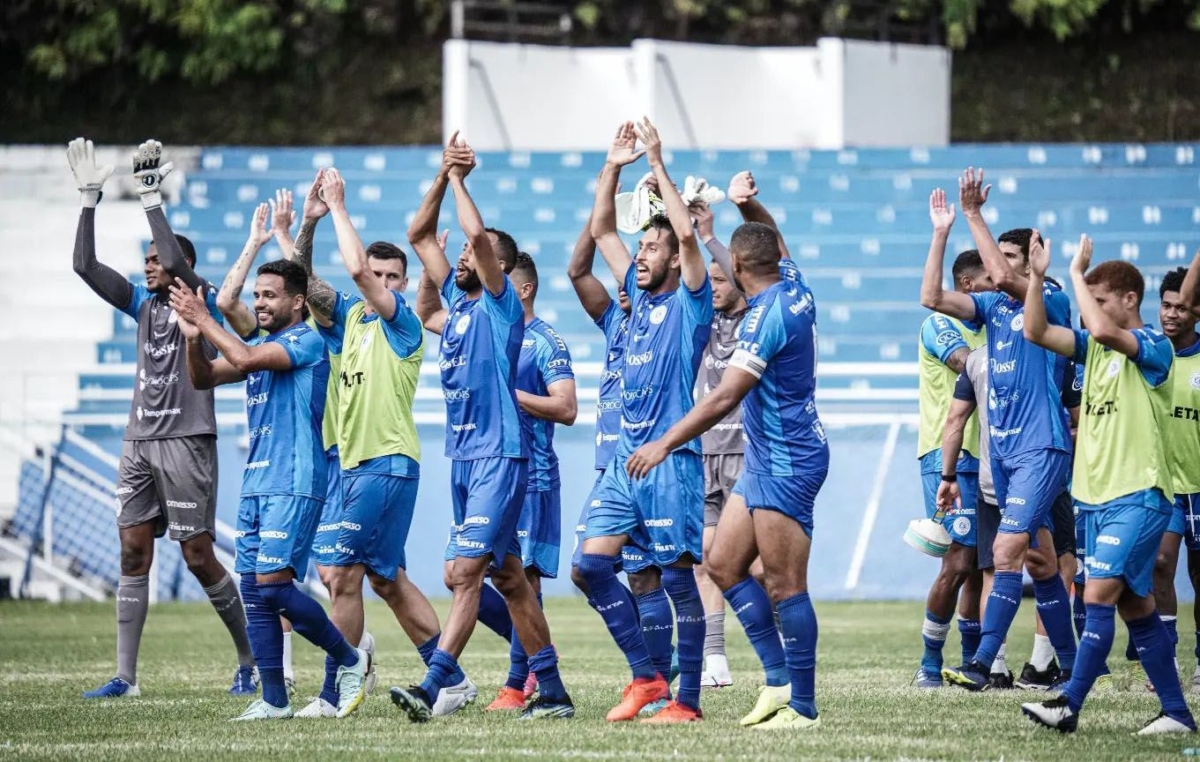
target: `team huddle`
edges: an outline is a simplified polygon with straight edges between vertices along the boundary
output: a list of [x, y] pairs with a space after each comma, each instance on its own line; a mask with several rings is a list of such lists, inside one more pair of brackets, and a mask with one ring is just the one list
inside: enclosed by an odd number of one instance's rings
[[[138, 369], [118, 483], [121, 574], [117, 595], [117, 675], [85, 698], [139, 696], [136, 668], [155, 538], [169, 531], [234, 639], [240, 661], [230, 693], [260, 696], [235, 720], [348, 717], [375, 685], [374, 638], [364, 629], [363, 580], [386, 602], [427, 667], [421, 680], [389, 691], [393, 703], [414, 723], [457, 712], [479, 695], [458, 661], [478, 621], [510, 642], [510, 676], [488, 708], [528, 719], [570, 718], [575, 714], [541, 603], [541, 579], [558, 575], [562, 510], [554, 428], [577, 419], [576, 383], [567, 345], [535, 311], [539, 268], [508, 233], [485, 226], [465, 183], [476, 154], [456, 133], [406, 233], [422, 267], [414, 306], [408, 306], [408, 257], [394, 243], [361, 241], [346, 208], [345, 181], [335, 168], [320, 170], [305, 198], [295, 239], [291, 193], [284, 190], [256, 209], [248, 242], [219, 289], [196, 275], [192, 242], [172, 232], [163, 212], [161, 144], [148, 140], [134, 155], [134, 173], [152, 233], [141, 286], [95, 260], [95, 211], [112, 166], [97, 167], [91, 141], [74, 140], [67, 153], [82, 195], [74, 269], [99, 296], [138, 322]], [[732, 683], [724, 650], [724, 603], [730, 602], [763, 665], [766, 684], [742, 725], [768, 730], [818, 727], [815, 687], [816, 617], [806, 589], [814, 503], [828, 470], [829, 448], [815, 405], [816, 306], [749, 172], [737, 174], [727, 192], [745, 220], [725, 246], [713, 236], [710, 205], [726, 195], [689, 178], [681, 192], [668, 176], [656, 127], [646, 120], [621, 124], [597, 181], [594, 209], [572, 252], [567, 272], [583, 307], [605, 336], [606, 354], [597, 409], [595, 485], [578, 518], [570, 574], [629, 662], [631, 678], [606, 720], [670, 724], [701, 720], [700, 689]], [[454, 601], [444, 623], [407, 576], [404, 550], [415, 507], [421, 457], [412, 406], [428, 334], [437, 335], [453, 508], [443, 575]], [[215, 557], [216, 432], [213, 387], [245, 383], [249, 447], [236, 526], [236, 585]], [[327, 653], [321, 695], [293, 712], [292, 631]], [[312, 270], [313, 232], [327, 216], [357, 293], [338, 293]], [[466, 244], [452, 266], [436, 226], [447, 189], [451, 191]], [[632, 213], [616, 193], [621, 169], [645, 156], [650, 166]], [[273, 239], [284, 256], [257, 267], [252, 310], [239, 298], [258, 252]], [[297, 587], [312, 558], [330, 595], [329, 612]], [[597, 248], [619, 286], [615, 299], [592, 271]], [[632, 224], [643, 236], [632, 256], [619, 234]]]
[[[977, 248], [959, 254], [952, 266], [953, 291], [943, 289], [943, 259], [955, 211], [939, 188], [929, 199], [934, 232], [922, 283], [921, 304], [935, 312], [922, 325], [920, 340], [920, 460], [927, 515], [944, 526], [945, 543], [906, 536], [906, 540], [943, 561], [929, 594], [922, 632], [925, 650], [913, 683], [922, 689], [954, 684], [973, 691], [1013, 687], [1058, 692], [1051, 700], [1022, 704], [1022, 712], [1036, 723], [1073, 733], [1087, 695], [1110, 675], [1106, 662], [1113, 643], [1116, 613], [1127, 625], [1131, 639], [1127, 659], [1141, 664], [1148, 686], [1159, 698], [1162, 710], [1138, 734], [1195, 732], [1196, 726], [1183, 695], [1174, 652], [1178, 641], [1174, 579], [1181, 543], [1186, 537], [1193, 585], [1200, 547], [1194, 527], [1193, 498], [1200, 487], [1200, 378], [1197, 294], [1200, 260], [1165, 275], [1160, 286], [1160, 331], [1143, 324], [1140, 311], [1146, 281], [1128, 261], [1106, 261], [1091, 269], [1092, 241], [1083, 235], [1068, 269], [1083, 327], [1073, 329], [1068, 295], [1048, 275], [1051, 246], [1035, 229], [1011, 229], [994, 240], [981, 211], [989, 195], [982, 173], [969, 168], [959, 181], [960, 206]], [[1004, 644], [1022, 596], [1023, 570], [1032, 577], [1038, 627], [1032, 656], [1015, 682], [1005, 663]], [[942, 653], [957, 601], [963, 665], [945, 668]], [[1074, 582], [1073, 604], [1066, 588]], [[1200, 686], [1200, 665], [1192, 682]]]

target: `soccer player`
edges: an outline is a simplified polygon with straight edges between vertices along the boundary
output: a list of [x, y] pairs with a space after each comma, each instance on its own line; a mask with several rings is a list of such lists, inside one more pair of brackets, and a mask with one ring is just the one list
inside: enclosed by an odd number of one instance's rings
[[[536, 315], [535, 304], [539, 283], [536, 264], [528, 254], [520, 251], [510, 277], [524, 309], [525, 328], [517, 370], [516, 391], [523, 436], [530, 445], [528, 484], [517, 532], [525, 574], [537, 597], [539, 608], [542, 604], [541, 579], [557, 577], [561, 528], [561, 487], [558, 458], [553, 446], [555, 424], [573, 426], [577, 415], [576, 385], [571, 357], [566, 344], [552, 326]], [[523, 709], [527, 700], [526, 683], [530, 675], [527, 657], [517, 637], [510, 644], [510, 670], [507, 681], [487, 710]]]
[[[95, 250], [95, 210], [113, 166], [97, 167], [92, 142], [79, 137], [68, 144], [68, 159], [81, 193], [81, 210], [74, 252], [74, 270], [97, 295], [138, 323], [137, 377], [122, 449], [117, 492], [121, 507], [117, 519], [121, 549], [121, 574], [117, 592], [117, 674], [109, 683], [84, 694], [85, 698], [138, 697], [137, 656], [149, 605], [148, 587], [156, 538], [166, 534], [179, 543], [186, 565], [199, 582], [235, 642], [239, 666], [229, 693], [248, 696], [256, 692], [255, 662], [246, 632], [246, 614], [235, 583], [214, 554], [217, 467], [216, 428], [213, 392], [194, 389], [187, 376], [182, 337], [175, 312], [170, 308], [168, 288], [173, 278], [180, 277], [191, 287], [208, 286], [194, 271], [196, 249], [188, 239], [173, 235], [161, 206], [161, 181], [172, 169], [171, 163], [161, 164], [161, 144], [152, 140], [141, 144], [133, 158], [133, 169], [154, 240], [145, 254], [145, 286], [133, 284], [119, 273], [97, 261]], [[214, 357], [216, 350], [208, 343], [203, 349]]]
[[[783, 263], [776, 231], [763, 223], [745, 223], [735, 231], [730, 241], [735, 276], [751, 307], [741, 327], [738, 345], [720, 385], [658, 439], [641, 446], [625, 461], [629, 477], [640, 483], [675, 450], [725, 417], [740, 401], [747, 442], [745, 470], [734, 493], [742, 496], [752, 518], [754, 545], [762, 558], [768, 590], [780, 616], [790, 689], [789, 704], [753, 727], [764, 730], [805, 730], [820, 726], [815, 696], [816, 617], [807, 590], [807, 567], [811, 544], [814, 501], [828, 471], [829, 447], [815, 406], [816, 335], [815, 300], [801, 279], [784, 275], [794, 264]], [[724, 542], [720, 526], [716, 543]]]
[[[686, 442], [654, 479], [632, 483], [623, 464], [634, 448], [663, 431], [692, 408], [696, 372], [712, 320], [711, 286], [688, 210], [665, 170], [660, 137], [648, 119], [637, 127], [626, 121], [618, 130], [596, 188], [591, 232], [615, 277], [633, 301], [623, 379], [621, 430], [614, 461], [604, 474], [590, 506], [578, 568], [612, 636], [625, 655], [634, 675], [620, 703], [607, 714], [607, 721], [632, 721], [644, 707], [667, 697], [669, 689], [660, 665], [655, 664], [634, 612], [630, 610], [615, 575], [615, 562], [626, 543], [638, 547], [661, 570], [660, 583], [675, 606], [680, 677], [677, 697], [644, 723], [687, 723], [701, 718], [699, 703], [705, 615], [692, 567], [702, 556], [703, 475], [698, 440]], [[637, 160], [644, 152], [654, 172], [670, 219], [654, 218], [641, 239], [636, 259], [632, 259], [617, 233], [614, 198], [620, 168]], [[645, 144], [645, 152], [635, 150], [638, 138]]]
[[[249, 614], [248, 631], [261, 674], [263, 693], [236, 721], [286, 719], [293, 716], [283, 674], [283, 635], [279, 617], [286, 617], [303, 637], [321, 648], [337, 663], [338, 718], [354, 712], [364, 700], [367, 654], [349, 644], [319, 604], [296, 587], [293, 580], [303, 581], [326, 490], [326, 456], [321, 437], [325, 387], [329, 368], [322, 339], [302, 320], [308, 281], [304, 268], [292, 261], [280, 260], [259, 266], [255, 286], [255, 316], [265, 334], [244, 345], [206, 311], [202, 286], [194, 292], [179, 278], [171, 289], [171, 304], [187, 337], [187, 366], [193, 385], [202, 389], [245, 381], [250, 445], [238, 511], [236, 565]], [[221, 359], [212, 360], [201, 340], [201, 336], [221, 351]]]
[[[1034, 580], [1036, 603], [1061, 664], [1074, 663], [1075, 645], [1069, 600], [1058, 569], [1051, 532], [1050, 507], [1065, 487], [1070, 448], [1067, 416], [1060, 403], [1064, 361], [1036, 346], [1028, 345], [1021, 332], [1027, 279], [1030, 231], [1010, 231], [994, 241], [981, 213], [990, 189], [972, 167], [959, 179], [960, 205], [991, 280], [1001, 291], [967, 295], [942, 289], [942, 258], [937, 247], [931, 248], [922, 283], [922, 305], [932, 310], [986, 328], [989, 357], [989, 427], [992, 473], [998, 500], [1004, 512], [993, 550], [996, 572], [983, 617], [981, 641], [971, 662], [957, 669], [943, 668], [943, 679], [974, 691], [987, 689], [990, 667], [1006, 637], [1021, 599], [1023, 566]], [[1069, 302], [1061, 290], [1047, 283], [1051, 319], [1057, 326], [1069, 323]]]
[[1160, 700], [1162, 711], [1139, 731], [1139, 735], [1196, 732], [1195, 722], [1186, 704], [1176, 672], [1169, 635], [1155, 607], [1151, 580], [1162, 537], [1172, 517], [1173, 487], [1163, 433], [1172, 408], [1171, 389], [1167, 384], [1174, 353], [1169, 338], [1143, 324], [1139, 313], [1144, 289], [1143, 277], [1134, 266], [1122, 261], [1106, 261], [1088, 273], [1093, 243], [1083, 235], [1069, 271], [1086, 331], [1048, 324], [1042, 282], [1050, 259], [1049, 246], [1031, 243], [1031, 273], [1026, 300], [1024, 332], [1029, 341], [1085, 365], [1083, 402], [1071, 490], [1087, 520], [1086, 626], [1068, 684], [1062, 694], [1047, 702], [1023, 704], [1022, 711], [1035, 722], [1065, 732], [1075, 732], [1081, 708], [1112, 647], [1116, 610], [1128, 626], [1144, 669]]
[[[951, 316], [935, 313], [925, 319], [919, 332], [919, 368], [920, 422], [917, 454], [920, 464], [927, 518], [933, 518], [938, 509], [937, 494], [940, 483], [961, 482], [960, 504], [950, 505], [941, 522], [953, 541], [941, 561], [941, 568], [928, 594], [922, 632], [925, 650], [912, 682], [918, 688], [942, 687], [943, 648], [959, 597], [959, 629], [962, 642], [963, 663], [969, 663], [980, 638], [979, 603], [981, 576], [976, 568], [976, 496], [978, 489], [979, 427], [975, 417], [968, 417], [960, 451], [953, 463], [943, 468], [941, 441], [956, 382], [970, 351], [986, 343], [986, 331], [981, 325], [970, 328]], [[970, 250], [959, 254], [952, 267], [954, 291], [966, 294], [995, 290], [978, 251]], [[947, 206], [944, 190], [938, 189], [930, 195], [930, 215], [934, 230], [930, 256], [942, 260], [955, 216], [953, 206]]]
[[[362, 590], [364, 576], [390, 609], [426, 664], [432, 657], [441, 633], [437, 617], [425, 596], [406, 576], [405, 546], [415, 507], [419, 476], [420, 449], [412, 409], [424, 347], [421, 323], [402, 295], [407, 285], [407, 260], [403, 251], [388, 242], [376, 242], [364, 248], [345, 206], [345, 181], [335, 168], [319, 171], [306, 197], [301, 228], [295, 242], [295, 256], [309, 276], [308, 305], [331, 352], [340, 355], [337, 429], [338, 453], [342, 471], [342, 510], [335, 538], [332, 531], [333, 515], [323, 522], [329, 534], [321, 546], [332, 544], [334, 550], [321, 560], [328, 567], [333, 619], [352, 643], [364, 637]], [[333, 219], [339, 250], [360, 295], [340, 294], [312, 271], [312, 244], [317, 222], [328, 214]], [[431, 707], [440, 715], [453, 713], [476, 698], [477, 687], [458, 670]], [[337, 704], [334, 666], [327, 659], [325, 683], [320, 697], [304, 710], [305, 716], [329, 716], [329, 706]]]
[[[515, 387], [525, 314], [515, 286], [506, 274], [502, 256], [511, 268], [518, 254], [510, 238], [487, 231], [464, 182], [475, 163], [474, 153], [455, 133], [450, 139], [439, 171], [421, 206], [434, 225], [410, 231], [410, 239], [430, 280], [441, 285], [441, 292], [449, 307], [443, 323], [439, 362], [447, 408], [446, 455], [452, 459], [452, 496], [456, 529], [453, 538], [456, 557], [449, 572], [454, 598], [446, 624], [422, 684], [391, 690], [392, 699], [414, 723], [430, 720], [433, 700], [459, 670], [457, 662], [478, 620], [480, 591], [490, 567], [493, 582], [507, 602], [516, 635], [538, 680], [538, 694], [521, 714], [522, 719], [565, 718], [574, 716], [574, 706], [562, 683], [546, 620], [523, 569], [517, 532], [528, 481], [528, 443], [523, 439]], [[460, 223], [468, 243], [453, 270], [435, 235], [437, 211], [448, 184], [453, 190]]]

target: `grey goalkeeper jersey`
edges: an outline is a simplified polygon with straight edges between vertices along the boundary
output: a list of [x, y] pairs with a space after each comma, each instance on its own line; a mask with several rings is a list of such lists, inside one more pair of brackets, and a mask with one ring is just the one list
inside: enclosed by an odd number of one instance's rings
[[997, 503], [991, 468], [988, 428], [988, 357], [986, 344], [971, 351], [966, 360], [964, 372], [974, 388], [980, 436], [978, 444], [979, 460], [978, 476], [980, 489], [986, 501], [992, 504]]
[[[701, 366], [697, 378], [696, 397], [700, 399], [718, 386], [737, 344], [737, 331], [747, 310], [735, 313], [715, 312], [708, 344], [703, 353]], [[721, 421], [702, 435], [702, 450], [704, 455], [744, 454], [744, 441], [741, 408], [740, 403]]]

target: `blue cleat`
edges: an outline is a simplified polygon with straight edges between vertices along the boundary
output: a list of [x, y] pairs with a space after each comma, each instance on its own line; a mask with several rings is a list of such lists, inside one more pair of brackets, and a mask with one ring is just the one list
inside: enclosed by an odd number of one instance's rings
[[648, 718], [656, 715], [665, 708], [670, 701], [668, 698], [662, 698], [647, 704], [639, 711], [637, 716], [641, 718]]
[[990, 687], [989, 678], [989, 669], [975, 660], [970, 663], [956, 668], [943, 668], [941, 676], [947, 683], [961, 687], [974, 692], [986, 690]]
[[566, 696], [562, 699], [553, 699], [540, 695], [529, 703], [519, 718], [521, 720], [552, 719], [562, 719], [574, 717], [575, 713], [575, 708], [570, 698]]
[[247, 696], [256, 694], [258, 689], [259, 677], [257, 667], [245, 666], [239, 667], [235, 674], [232, 685], [228, 692], [230, 695], [239, 696]]
[[672, 657], [670, 667], [670, 673], [667, 681], [669, 685], [673, 684], [679, 676], [680, 672], [678, 656], [677, 650], [673, 647], [672, 650]]
[[140, 695], [140, 688], [135, 684], [131, 684], [118, 677], [114, 677], [112, 680], [97, 689], [83, 693], [83, 698], [88, 699], [118, 698], [127, 697], [136, 697]]
[[944, 683], [940, 672], [928, 672], [923, 668], [918, 668], [910, 684], [914, 687], [925, 689], [942, 688]]

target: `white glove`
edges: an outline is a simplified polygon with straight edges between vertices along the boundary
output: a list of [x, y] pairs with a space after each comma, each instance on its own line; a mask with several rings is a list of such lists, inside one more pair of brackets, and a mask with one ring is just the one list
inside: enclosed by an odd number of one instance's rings
[[704, 178], [696, 178], [689, 175], [686, 179], [681, 197], [685, 204], [689, 205], [696, 201], [702, 201], [710, 206], [725, 201], [726, 195], [721, 189], [714, 186], [710, 186]]
[[141, 144], [133, 157], [133, 173], [138, 182], [137, 191], [141, 197], [144, 209], [149, 210], [161, 207], [162, 203], [161, 190], [161, 182], [174, 168], [171, 162], [160, 165], [162, 146], [160, 142], [152, 139]]
[[95, 208], [102, 195], [102, 188], [105, 182], [114, 172], [113, 165], [96, 166], [93, 142], [80, 137], [75, 139], [68, 144], [67, 152], [68, 160], [77, 182], [77, 186], [81, 193], [81, 205], [86, 208]]

